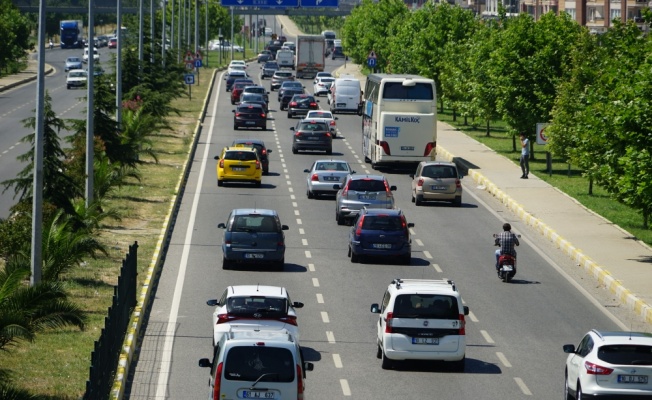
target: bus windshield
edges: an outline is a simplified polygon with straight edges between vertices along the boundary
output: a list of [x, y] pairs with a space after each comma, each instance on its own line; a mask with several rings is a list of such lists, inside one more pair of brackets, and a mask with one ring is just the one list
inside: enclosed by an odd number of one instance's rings
[[384, 99], [417, 100], [427, 100], [432, 101], [434, 97], [432, 84], [428, 83], [417, 83], [413, 86], [403, 86], [402, 82], [385, 82], [382, 97]]

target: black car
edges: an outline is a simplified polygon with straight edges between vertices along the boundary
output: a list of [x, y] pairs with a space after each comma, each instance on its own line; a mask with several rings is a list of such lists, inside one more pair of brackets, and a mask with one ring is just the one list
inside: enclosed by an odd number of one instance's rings
[[250, 103], [242, 103], [233, 111], [234, 115], [234, 130], [237, 130], [242, 127], [248, 127], [246, 128], [257, 127], [262, 128], [262, 130], [266, 130], [267, 124], [267, 116], [263, 108], [260, 104]]
[[297, 94], [293, 96], [288, 104], [288, 118], [292, 118], [297, 115], [301, 116], [305, 116], [309, 110], [315, 110], [319, 109], [318, 102], [319, 102], [314, 96], [306, 94]]
[[287, 82], [283, 82], [278, 90], [278, 101], [280, 102], [284, 92], [289, 89], [297, 90], [301, 89], [303, 91], [304, 87], [302, 83], [298, 81], [285, 81]]
[[267, 77], [271, 78], [274, 74], [275, 71], [279, 69], [279, 66], [277, 62], [267, 62], [263, 65], [261, 75], [261, 79], [265, 79]]
[[303, 94], [304, 92], [303, 88], [299, 89], [294, 88], [290, 88], [285, 90], [284, 91], [280, 101], [280, 110], [284, 110], [287, 109], [289, 103], [293, 96], [297, 94]]
[[272, 53], [268, 50], [264, 50], [260, 52], [257, 57], [257, 62], [260, 63], [269, 61], [274, 59], [273, 58]]
[[342, 58], [346, 59], [346, 55], [343, 52], [343, 48], [340, 46], [334, 46], [333, 49], [331, 57], [333, 61], [334, 60], [337, 58]]
[[[246, 73], [242, 72], [234, 72], [227, 76], [226, 81], [226, 91], [228, 92], [232, 89], [233, 83], [237, 80], [248, 79], [248, 77]], [[253, 85], [253, 80], [249, 80]]]
[[325, 151], [328, 155], [332, 154], [332, 136], [328, 124], [323, 122], [303, 120], [298, 123], [296, 127], [291, 127], [290, 130], [294, 132], [293, 138], [292, 149], [293, 154], [297, 154], [298, 151], [309, 150]]
[[239, 103], [251, 103], [260, 104], [263, 108], [264, 112], [267, 113], [268, 111], [268, 105], [263, 96], [259, 94], [255, 93], [242, 93], [239, 99]]
[[272, 149], [267, 149], [263, 140], [257, 139], [237, 139], [232, 142], [232, 147], [253, 147], [257, 152], [263, 168], [263, 174], [267, 175], [269, 171], [269, 163], [268, 154], [272, 152]]

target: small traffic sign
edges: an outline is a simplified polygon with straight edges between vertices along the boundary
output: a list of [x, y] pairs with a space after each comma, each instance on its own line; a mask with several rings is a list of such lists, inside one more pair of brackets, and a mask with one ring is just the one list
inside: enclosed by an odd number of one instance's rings
[[202, 60], [202, 56], [200, 51], [197, 51], [195, 55], [195, 60]]
[[202, 66], [202, 61], [200, 57], [199, 59], [195, 59], [194, 63], [194, 67], [197, 68], [203, 67]]
[[548, 137], [546, 136], [545, 131], [546, 127], [550, 124], [548, 123], [537, 123], [536, 126], [537, 134], [536, 139], [536, 143], [542, 145], [548, 144], [547, 143]]
[[194, 58], [191, 52], [189, 50], [186, 55], [185, 60], [187, 63], [190, 62], [194, 61]]
[[246, 7], [269, 8], [295, 8], [299, 6], [299, 0], [221, 0], [220, 2], [222, 7]]
[[185, 74], [184, 77], [185, 84], [189, 85], [193, 85], [195, 82], [194, 75], [192, 74]]
[[372, 58], [376, 59], [377, 57], [374, 51], [373, 50], [371, 51], [370, 52], [368, 56], [368, 58]]
[[376, 66], [376, 62], [377, 60], [378, 59], [369, 57], [367, 60], [367, 63], [368, 67], [373, 68]]
[[186, 62], [186, 69], [191, 70], [195, 68], [194, 62], [192, 61], [188, 62]]

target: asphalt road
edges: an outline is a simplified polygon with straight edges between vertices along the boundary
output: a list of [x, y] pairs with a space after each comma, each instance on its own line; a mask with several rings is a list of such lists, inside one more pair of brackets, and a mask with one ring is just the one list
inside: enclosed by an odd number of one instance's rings
[[[27, 135], [33, 133], [32, 129], [24, 127], [23, 120], [30, 117], [35, 117], [36, 99], [36, 80], [10, 90], [0, 93], [0, 181], [14, 178], [26, 165], [16, 160], [18, 156], [27, 152], [30, 148], [29, 144], [20, 143], [21, 139]], [[56, 69], [53, 73], [45, 77], [45, 89], [52, 99], [52, 106], [58, 117], [65, 119], [86, 119], [86, 90], [76, 89], [66, 90], [66, 82], [65, 61], [67, 57], [74, 56], [82, 57], [83, 49], [64, 49], [56, 48], [45, 52], [45, 61]], [[5, 192], [0, 194], [0, 218], [8, 217], [10, 208], [18, 200], [13, 198], [15, 192], [11, 188]], [[111, 55], [116, 50], [105, 48], [99, 49], [100, 64], [104, 69], [110, 71], [114, 70], [109, 65], [111, 61]]]
[[[598, 306], [609, 299], [594, 299], [559, 270], [558, 263], [569, 263], [545, 243], [536, 243], [536, 235], [526, 229], [498, 203], [464, 179], [463, 207], [457, 208], [440, 203], [418, 208], [410, 202], [410, 171], [384, 171], [391, 185], [397, 185], [396, 201], [414, 227], [412, 264], [408, 266], [373, 261], [352, 265], [347, 257], [348, 227], [336, 225], [334, 199], [306, 199], [304, 169], [324, 154], [314, 153], [291, 154], [291, 130], [298, 120], [288, 120], [285, 112], [279, 112], [275, 92], [270, 95], [271, 122], [269, 131], [233, 131], [230, 101], [220, 74], [211, 100], [190, 177], [152, 305], [143, 342], [134, 362], [125, 399], [200, 399], [208, 397], [208, 370], [197, 367], [198, 358], [211, 357], [211, 308], [205, 305], [206, 300], [218, 297], [226, 286], [255, 283], [286, 286], [294, 301], [302, 301], [307, 305], [298, 311], [302, 345], [307, 360], [315, 363], [315, 370], [308, 373], [306, 399], [436, 398], [453, 399], [548, 399], [562, 396], [564, 355], [560, 346], [577, 342], [590, 328], [619, 329], [623, 326]], [[467, 320], [467, 365], [464, 373], [452, 373], [438, 363], [410, 363], [397, 370], [383, 371], [376, 354], [375, 327], [378, 316], [369, 312], [370, 303], [379, 302], [390, 280], [397, 278], [453, 278], [471, 312]], [[286, 265], [284, 273], [259, 270], [221, 270], [221, 231], [216, 224], [224, 222], [231, 209], [244, 207], [272, 208], [278, 210], [282, 223], [291, 227], [286, 233]], [[270, 175], [264, 177], [261, 189], [243, 185], [216, 187], [214, 156], [235, 138], [263, 138], [270, 149]], [[512, 284], [500, 283], [493, 269], [493, 233], [498, 231], [504, 221], [512, 222], [523, 238], [519, 251], [519, 272]], [[373, 172], [361, 155], [360, 116], [338, 114], [339, 135], [334, 141], [333, 158], [346, 159], [357, 172]], [[327, 60], [327, 70], [335, 69], [344, 62]], [[253, 62], [248, 69], [257, 77], [259, 66]], [[301, 81], [311, 93], [311, 80]], [[321, 108], [327, 108], [325, 97], [320, 97]], [[269, 79], [261, 82], [269, 88]]]

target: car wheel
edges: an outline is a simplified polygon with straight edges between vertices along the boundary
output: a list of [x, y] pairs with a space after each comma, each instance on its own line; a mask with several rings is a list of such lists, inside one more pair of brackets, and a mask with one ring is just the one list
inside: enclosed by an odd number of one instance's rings
[[231, 263], [225, 258], [223, 258], [222, 267], [223, 270], [227, 270], [231, 268]]
[[423, 196], [421, 195], [417, 195], [415, 199], [415, 205], [417, 206], [421, 206], [423, 203]]
[[336, 215], [336, 220], [338, 225], [344, 225], [345, 223], [345, 219], [341, 213], [337, 212]]
[[576, 395], [576, 400], [582, 400], [583, 396], [582, 395], [582, 391], [581, 386], [579, 382], [579, 380], [577, 384]]
[[326, 152], [327, 155], [332, 155], [332, 148], [328, 150]]
[[283, 257], [282, 259], [276, 262], [275, 263], [275, 269], [278, 271], [282, 271], [284, 270], [284, 266], [285, 262]]
[[309, 199], [313, 199], [315, 197], [313, 193], [308, 189], [307, 188], [306, 195], [307, 193], [307, 198]]
[[274, 89], [273, 86], [272, 88], [271, 86], [270, 89], [273, 93]]
[[415, 203], [415, 197], [414, 192], [412, 192], [411, 197], [412, 204], [413, 203]]
[[394, 362], [386, 357], [386, 356], [382, 350], [381, 351], [381, 367], [386, 370], [388, 369], [392, 369], [394, 365]]
[[295, 154], [299, 153], [298, 152], [298, 151], [294, 146], [292, 149], [292, 153]]
[[411, 263], [411, 254], [407, 254], [401, 257], [401, 263], [404, 265], [410, 265]]
[[287, 118], [292, 119], [293, 117], [293, 116], [289, 111], [287, 114]]
[[261, 187], [262, 183], [262, 181], [256, 181], [255, 183], [255, 187]]
[[570, 393], [568, 381], [568, 376], [567, 371], [565, 371], [565, 375], [564, 394], [564, 400], [573, 400], [573, 398]]
[[235, 125], [234, 123], [234, 130], [238, 130], [239, 129], [238, 125]]
[[67, 84], [67, 88], [69, 91], [71, 87], [68, 85]]
[[465, 368], [465, 355], [461, 360], [453, 362], [452, 363], [452, 370], [456, 372], [464, 372]]
[[353, 263], [357, 263], [360, 262], [360, 255], [355, 254], [349, 246], [350, 257], [350, 261]]
[[456, 207], [461, 207], [462, 203], [462, 200], [461, 196], [457, 196], [453, 202], [453, 205]]
[[383, 358], [382, 357], [382, 349], [380, 345], [378, 343], [377, 346], [377, 350], [376, 357], [379, 359]]
[[261, 80], [264, 80], [265, 78], [265, 77], [263, 74], [261, 77]]
[[224, 186], [223, 185], [223, 180], [218, 179], [217, 181], [217, 185], [220, 187]]
[[267, 130], [267, 126], [265, 125], [264, 125], [261, 127], [263, 131], [266, 131]]
[[235, 105], [235, 103], [232, 99], [231, 101], [231, 104], [234, 105]]

